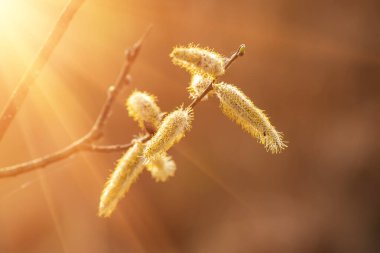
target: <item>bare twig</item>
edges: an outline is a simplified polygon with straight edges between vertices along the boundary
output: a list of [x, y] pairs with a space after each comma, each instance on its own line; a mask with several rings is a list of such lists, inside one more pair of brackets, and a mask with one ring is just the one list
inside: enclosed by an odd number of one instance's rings
[[[213, 89], [212, 85], [215, 83], [216, 79], [214, 79], [198, 97], [194, 99], [188, 107], [190, 108], [194, 108], [202, 99], [205, 96]], [[229, 68], [229, 67], [239, 56], [243, 56], [245, 51], [245, 46], [243, 43], [235, 52], [226, 62], [225, 65], [225, 69]]]
[[[123, 144], [105, 145], [100, 145], [92, 144], [85, 147], [84, 148], [83, 150], [95, 152], [108, 153], [120, 151], [123, 151], [131, 147], [134, 143], [132, 140], [130, 143]], [[141, 141], [142, 142], [144, 142], [150, 139], [152, 136], [151, 134], [147, 134], [137, 139]]]
[[124, 86], [124, 84], [130, 82], [130, 78], [128, 74], [132, 65], [140, 51], [143, 42], [150, 31], [152, 26], [149, 26], [143, 35], [130, 49], [125, 52], [126, 59], [116, 80], [115, 85], [109, 87], [108, 92], [108, 96], [107, 100], [108, 102], [104, 104], [98, 117], [92, 129], [88, 135], [88, 138], [92, 139], [96, 139], [100, 137], [103, 129], [107, 121], [106, 120], [110, 115], [112, 105], [117, 96]]
[[[24, 173], [36, 169], [42, 168], [53, 163], [66, 159], [75, 153], [83, 151], [100, 152], [115, 152], [125, 150], [133, 145], [133, 142], [124, 144], [108, 145], [98, 145], [94, 143], [101, 136], [112, 106], [117, 96], [125, 84], [129, 83], [128, 73], [141, 47], [143, 41], [150, 28], [149, 28], [142, 38], [130, 49], [126, 53], [126, 60], [118, 76], [115, 86], [110, 86], [107, 98], [95, 123], [91, 130], [86, 135], [64, 148], [54, 153], [23, 163], [7, 167], [0, 168], [0, 177], [8, 177]], [[245, 46], [241, 45], [237, 51], [232, 55], [226, 63], [225, 68], [227, 69], [238, 57], [243, 55]], [[212, 85], [215, 79], [205, 90], [202, 94], [193, 100], [189, 107], [194, 108], [207, 93], [212, 90]], [[153, 135], [153, 133], [148, 133], [140, 138], [140, 141], [144, 142], [149, 140]]]
[[[85, 151], [107, 153], [123, 151], [127, 149], [133, 145], [133, 142], [124, 144], [106, 145], [100, 145], [92, 144], [87, 142], [83, 142], [84, 137], [81, 139], [64, 148], [60, 150], [45, 156], [23, 163], [7, 167], [1, 168], [0, 171], [0, 177], [6, 177], [13, 176], [27, 172], [36, 169], [43, 168], [53, 163], [55, 163], [68, 158], [72, 155], [78, 152]], [[150, 138], [150, 135], [146, 135], [139, 139], [143, 142]]]
[[[94, 142], [99, 139], [102, 135], [113, 105], [118, 95], [125, 85], [130, 83], [129, 73], [130, 69], [139, 53], [143, 42], [150, 29], [150, 26], [149, 28], [142, 37], [129, 49], [125, 52], [125, 60], [116, 80], [116, 84], [109, 87], [107, 97], [99, 114], [91, 130], [81, 138], [64, 148], [55, 152], [39, 158], [37, 158], [27, 162], [7, 167], [0, 168], [0, 177], [6, 177], [18, 175], [35, 169], [42, 168], [53, 163], [63, 160], [78, 152], [83, 151], [106, 152], [114, 152], [124, 150], [130, 147], [131, 143], [114, 145], [96, 145]], [[142, 141], [146, 141], [150, 135], [147, 135], [141, 138]]]
[[15, 89], [0, 116], [0, 142], [10, 124], [17, 113], [28, 94], [30, 88], [39, 75], [40, 72], [48, 60], [51, 54], [58, 44], [76, 13], [85, 0], [70, 0], [61, 14], [54, 27], [44, 44], [43, 44], [36, 57], [25, 73]]

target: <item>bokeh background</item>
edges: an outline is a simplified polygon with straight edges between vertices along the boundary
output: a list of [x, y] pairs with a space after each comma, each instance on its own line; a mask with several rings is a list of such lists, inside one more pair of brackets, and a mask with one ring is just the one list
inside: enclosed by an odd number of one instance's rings
[[[154, 26], [132, 71], [133, 82], [119, 98], [101, 143], [126, 143], [139, 131], [137, 125], [128, 117], [123, 104], [128, 94], [136, 88], [157, 94], [162, 110], [169, 111], [183, 103], [189, 103], [186, 87], [189, 80], [188, 74], [171, 64], [168, 56], [173, 46], [195, 42], [229, 56], [242, 42], [247, 45], [246, 55], [234, 63], [222, 79], [239, 86], [257, 105], [268, 113], [274, 125], [285, 135], [289, 148], [279, 155], [268, 154], [264, 148], [221, 113], [215, 98], [197, 106], [192, 131], [169, 152], [175, 158], [178, 168], [176, 175], [166, 183], [155, 183], [146, 171], [119, 205], [113, 216], [107, 220], [96, 216], [99, 196], [105, 181], [121, 153], [107, 154], [82, 153], [46, 168], [10, 178], [0, 178], [0, 253], [37, 252], [263, 252], [380, 252], [380, 202], [379, 139], [380, 29], [380, 1], [368, 0], [357, 1], [251, 0], [220, 1], [87, 0], [76, 16], [0, 145], [0, 167], [32, 159], [59, 149], [86, 133], [91, 126], [105, 98], [107, 88], [114, 81], [123, 60], [123, 49], [133, 44], [150, 24]], [[45, 39], [66, 1], [30, 0], [0, 0], [0, 108], [4, 106], [13, 89]]]

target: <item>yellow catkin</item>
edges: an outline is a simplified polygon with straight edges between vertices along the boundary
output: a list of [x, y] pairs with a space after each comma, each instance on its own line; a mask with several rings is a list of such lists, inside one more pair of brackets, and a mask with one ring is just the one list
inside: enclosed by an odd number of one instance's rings
[[179, 66], [185, 69], [192, 74], [199, 73], [203, 75], [209, 75], [213, 77], [222, 76], [225, 72], [225, 66], [226, 58], [219, 54], [209, 49], [203, 48], [198, 47], [191, 44], [186, 47], [175, 47], [170, 55], [174, 64]]
[[137, 178], [142, 171], [144, 167], [144, 163], [142, 155], [144, 147], [144, 144], [137, 140], [132, 147], [125, 153], [119, 161], [115, 169], [111, 175], [103, 190], [100, 200], [99, 208], [98, 213], [99, 216], [108, 217], [112, 214], [121, 198], [122, 198], [129, 189], [131, 185]]
[[286, 148], [286, 144], [282, 140], [283, 138], [281, 133], [277, 132], [274, 126], [272, 126], [268, 118], [263, 111], [256, 107], [250, 99], [241, 91], [236, 87], [232, 85], [224, 83], [213, 84], [213, 87], [220, 101], [220, 106], [225, 115], [236, 122], [253, 137], [257, 138], [259, 142], [263, 144], [265, 148], [273, 153], [279, 153], [282, 149]]
[[163, 155], [158, 157], [152, 161], [147, 164], [147, 169], [151, 174], [154, 179], [158, 182], [165, 182], [169, 177], [174, 176], [176, 169], [176, 165], [175, 163], [170, 156], [169, 156], [165, 154]]
[[[213, 80], [213, 79], [207, 76], [204, 76], [200, 74], [193, 74], [191, 80], [190, 84], [187, 89], [190, 95], [190, 99], [194, 99], [201, 95], [203, 92], [207, 87]], [[203, 101], [207, 100], [209, 95], [212, 95], [212, 91], [203, 97], [202, 101]]]
[[146, 144], [144, 152], [144, 157], [150, 161], [155, 159], [160, 156], [176, 143], [182, 138], [184, 137], [186, 131], [190, 129], [193, 116], [192, 109], [188, 108], [179, 108], [172, 112], [165, 117], [156, 133]]
[[144, 123], [151, 124], [156, 130], [159, 126], [161, 117], [161, 112], [159, 108], [156, 103], [156, 97], [146, 92], [142, 92], [135, 90], [129, 97], [126, 102], [126, 106], [129, 114], [134, 120], [138, 122], [139, 126], [144, 129], [145, 127]]

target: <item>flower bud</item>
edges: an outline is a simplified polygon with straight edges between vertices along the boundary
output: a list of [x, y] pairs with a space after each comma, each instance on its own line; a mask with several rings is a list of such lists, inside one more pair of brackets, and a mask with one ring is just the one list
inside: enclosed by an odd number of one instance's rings
[[142, 171], [143, 171], [144, 165], [142, 154], [143, 153], [144, 145], [141, 141], [136, 141], [132, 147], [125, 153], [119, 161], [115, 169], [111, 175], [103, 190], [100, 200], [99, 208], [98, 213], [99, 216], [108, 217], [112, 214], [121, 198], [122, 198], [129, 189], [131, 185], [137, 178]]
[[158, 157], [147, 164], [147, 169], [151, 174], [154, 179], [158, 182], [165, 182], [169, 177], [174, 176], [176, 169], [176, 165], [175, 163], [169, 155], [163, 154], [164, 155]]
[[150, 161], [151, 161], [162, 155], [165, 152], [184, 137], [186, 131], [190, 129], [193, 116], [192, 109], [190, 108], [179, 108], [166, 116], [162, 122], [159, 128], [155, 134], [146, 144], [144, 152], [144, 157]]
[[199, 73], [203, 75], [209, 75], [213, 77], [217, 77], [223, 75], [225, 71], [225, 66], [226, 58], [215, 52], [209, 49], [204, 49], [190, 44], [189, 46], [185, 47], [175, 47], [170, 55], [174, 64], [179, 66], [185, 69], [192, 74]]
[[[203, 76], [199, 74], [193, 74], [191, 80], [189, 87], [187, 88], [191, 99], [194, 99], [200, 96], [208, 86], [213, 80], [213, 79], [207, 76]], [[211, 91], [201, 99], [203, 101], [207, 100], [209, 95], [212, 95], [212, 91]]]
[[286, 147], [286, 145], [283, 141], [282, 134], [276, 130], [274, 126], [272, 126], [268, 118], [263, 111], [256, 107], [250, 99], [241, 91], [235, 86], [225, 83], [220, 83], [212, 85], [220, 101], [220, 106], [224, 114], [238, 124], [253, 137], [257, 138], [259, 142], [265, 146], [265, 148], [273, 153], [278, 153]]
[[143, 129], [145, 128], [145, 124], [151, 125], [156, 129], [159, 127], [161, 119], [161, 112], [159, 108], [156, 103], [156, 97], [146, 92], [142, 92], [135, 90], [129, 97], [126, 102], [126, 106], [129, 114], [134, 120], [138, 122], [139, 126]]

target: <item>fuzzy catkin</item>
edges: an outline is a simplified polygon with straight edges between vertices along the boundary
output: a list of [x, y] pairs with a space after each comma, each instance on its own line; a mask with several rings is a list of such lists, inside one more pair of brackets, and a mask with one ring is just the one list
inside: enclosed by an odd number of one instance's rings
[[176, 165], [172, 158], [166, 154], [163, 154], [147, 164], [147, 169], [155, 180], [157, 182], [165, 182], [169, 177], [174, 176], [176, 169]]
[[187, 131], [191, 128], [191, 124], [193, 117], [193, 112], [191, 108], [179, 108], [172, 112], [165, 117], [156, 133], [146, 144], [144, 152], [144, 156], [148, 161], [152, 161], [161, 155], [181, 139], [184, 137], [186, 131]]
[[198, 47], [191, 44], [186, 47], [175, 47], [170, 55], [174, 64], [179, 66], [185, 69], [192, 74], [199, 73], [203, 75], [208, 75], [214, 77], [222, 76], [225, 72], [225, 66], [226, 58], [219, 54], [211, 50]]
[[[198, 74], [194, 74], [191, 79], [190, 84], [187, 89], [190, 95], [191, 100], [192, 99], [195, 99], [200, 96], [203, 92], [213, 80], [212, 78]], [[212, 91], [211, 91], [201, 99], [203, 101], [207, 100], [210, 95], [212, 95]]]
[[129, 189], [131, 185], [137, 178], [142, 171], [143, 171], [144, 165], [142, 154], [143, 153], [144, 145], [141, 141], [136, 141], [132, 147], [125, 153], [119, 161], [115, 169], [111, 175], [103, 190], [100, 200], [98, 214], [99, 216], [108, 217], [112, 214], [121, 198], [122, 198]]
[[268, 118], [263, 111], [256, 107], [250, 99], [241, 91], [235, 86], [225, 83], [220, 83], [212, 85], [220, 101], [220, 106], [225, 115], [233, 120], [252, 136], [258, 139], [259, 142], [265, 146], [265, 148], [273, 153], [279, 153], [283, 149], [287, 147], [283, 140], [282, 134], [276, 130], [274, 126], [272, 126]]
[[143, 92], [136, 90], [129, 97], [126, 102], [126, 106], [129, 114], [134, 120], [138, 122], [139, 126], [143, 129], [145, 128], [144, 122], [152, 125], [156, 129], [158, 128], [160, 123], [161, 113], [160, 109], [155, 102], [157, 101], [156, 97], [146, 92]]

